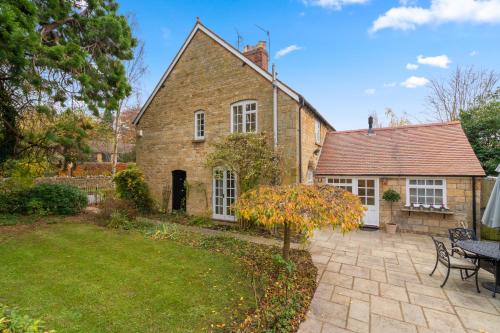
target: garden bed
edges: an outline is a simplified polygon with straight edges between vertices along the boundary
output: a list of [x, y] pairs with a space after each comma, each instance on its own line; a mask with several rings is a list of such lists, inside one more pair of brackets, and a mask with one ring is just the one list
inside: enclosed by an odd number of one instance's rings
[[[257, 225], [253, 225], [243, 228], [236, 222], [225, 222], [214, 220], [208, 218], [196, 216], [192, 216], [180, 213], [172, 213], [168, 214], [158, 214], [148, 215], [147, 218], [158, 220], [164, 222], [193, 226], [197, 226], [206, 229], [231, 232], [253, 236], [257, 236], [272, 239], [283, 240], [282, 232], [278, 229], [273, 232], [267, 228]], [[304, 240], [304, 235], [300, 234], [293, 234], [291, 240], [294, 243], [302, 243]]]

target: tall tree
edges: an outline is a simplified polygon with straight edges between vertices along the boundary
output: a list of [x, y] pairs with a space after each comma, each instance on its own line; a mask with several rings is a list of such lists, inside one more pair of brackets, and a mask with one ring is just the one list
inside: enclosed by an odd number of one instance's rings
[[499, 74], [494, 71], [476, 70], [472, 67], [463, 67], [457, 66], [455, 70], [450, 77], [444, 80], [432, 79], [430, 82], [430, 93], [426, 98], [434, 119], [441, 121], [454, 121], [459, 119], [460, 112], [481, 106], [491, 100], [492, 93], [497, 89], [497, 85], [499, 78]]
[[497, 95], [496, 100], [468, 111], [461, 111], [460, 116], [462, 126], [474, 151], [481, 163], [487, 174], [494, 174], [496, 168], [500, 163], [500, 100]]
[[21, 153], [27, 153], [31, 148], [45, 149], [44, 140], [36, 141], [31, 140], [28, 129], [21, 129], [20, 119], [27, 114], [35, 112], [51, 117], [64, 112], [71, 112], [78, 109], [111, 119], [111, 112], [119, 107], [119, 102], [132, 91], [127, 81], [123, 61], [132, 59], [136, 41], [133, 37], [127, 19], [117, 13], [118, 5], [114, 0], [1, 0], [0, 5], [0, 165], [10, 158], [19, 158]]
[[[140, 41], [134, 50], [134, 57], [125, 63], [125, 69], [126, 77], [131, 87], [131, 94], [126, 96], [119, 102], [119, 106], [116, 111], [114, 116], [113, 131], [113, 142], [112, 165], [112, 175], [114, 176], [116, 172], [116, 165], [118, 161], [118, 142], [122, 132], [122, 122], [121, 117], [124, 111], [133, 109], [135, 107], [131, 105], [131, 98], [135, 97], [139, 100], [141, 92], [140, 80], [147, 71], [147, 67], [144, 62], [144, 43]], [[135, 108], [137, 108], [136, 104]]]

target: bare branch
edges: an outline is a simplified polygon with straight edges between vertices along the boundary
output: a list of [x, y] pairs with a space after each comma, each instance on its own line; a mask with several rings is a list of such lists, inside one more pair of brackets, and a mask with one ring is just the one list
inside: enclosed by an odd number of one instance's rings
[[430, 92], [427, 98], [427, 103], [434, 119], [444, 122], [458, 120], [461, 111], [465, 111], [487, 103], [496, 89], [500, 78], [499, 74], [492, 70], [490, 71], [481, 70], [477, 71], [472, 67], [463, 67], [457, 66], [455, 70], [448, 79], [444, 80], [432, 79], [430, 82]]

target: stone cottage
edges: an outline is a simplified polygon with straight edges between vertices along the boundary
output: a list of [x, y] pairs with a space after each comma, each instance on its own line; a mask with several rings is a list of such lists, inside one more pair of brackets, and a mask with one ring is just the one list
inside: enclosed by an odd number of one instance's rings
[[270, 72], [268, 66], [268, 56], [265, 42], [260, 42], [255, 46], [247, 46], [242, 53], [225, 41], [198, 21], [134, 121], [137, 129], [137, 163], [143, 172], [155, 200], [164, 204], [168, 210], [184, 210], [191, 214], [202, 214], [210, 210], [213, 218], [223, 220], [235, 220], [230, 207], [238, 195], [235, 177], [229, 170], [220, 169], [210, 170], [204, 165], [206, 156], [213, 142], [233, 132], [265, 132], [284, 154], [285, 183], [313, 182], [313, 172], [326, 132], [334, 129], [305, 98], [276, 78], [274, 70]]
[[331, 132], [327, 134], [315, 174], [316, 182], [340, 187], [358, 195], [367, 209], [364, 222], [366, 226], [379, 227], [390, 221], [390, 204], [382, 199], [383, 193], [390, 188], [397, 191], [402, 199], [393, 205], [393, 221], [397, 223], [400, 229], [415, 232], [438, 234], [445, 234], [449, 228], [462, 225], [474, 227], [479, 220], [480, 180], [485, 174], [466, 137], [459, 122], [431, 124], [412, 125], [390, 128], [381, 128]]

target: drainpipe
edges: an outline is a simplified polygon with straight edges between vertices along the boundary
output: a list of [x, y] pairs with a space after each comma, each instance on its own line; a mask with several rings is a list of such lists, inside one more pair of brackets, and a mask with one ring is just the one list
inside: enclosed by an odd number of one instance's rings
[[301, 96], [299, 96], [299, 103], [300, 103], [298, 115], [299, 119], [298, 120], [298, 145], [299, 149], [298, 156], [298, 166], [299, 180], [299, 184], [303, 183], [302, 182], [302, 123], [301, 119], [302, 109], [305, 104], [305, 99]]
[[475, 233], [477, 232], [476, 227], [477, 229], [476, 212], [476, 177], [474, 176], [472, 176], [472, 190], [473, 194], [472, 199], [472, 212], [473, 218], [472, 216], [473, 224], [473, 229]]
[[273, 121], [274, 143], [274, 147], [276, 151], [278, 144], [278, 90], [276, 82], [276, 77], [275, 64], [273, 64], [272, 67], [273, 89]]

